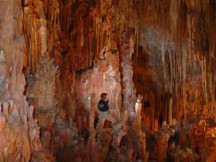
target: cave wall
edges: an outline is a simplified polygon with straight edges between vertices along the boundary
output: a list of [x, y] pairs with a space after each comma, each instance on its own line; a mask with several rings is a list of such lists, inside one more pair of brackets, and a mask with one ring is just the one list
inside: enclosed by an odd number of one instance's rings
[[[25, 37], [27, 41], [26, 56], [26, 66], [30, 67], [30, 73], [35, 73], [40, 56], [48, 55], [49, 57], [54, 58], [54, 62], [59, 66], [58, 78], [56, 78], [56, 95], [58, 99], [58, 109], [64, 107], [65, 111], [73, 116], [76, 112], [76, 107], [83, 107], [85, 111], [89, 109], [87, 102], [89, 97], [92, 93], [96, 94], [96, 102], [99, 98], [99, 94], [103, 91], [111, 91], [117, 87], [117, 94], [121, 94], [121, 88], [123, 92], [123, 109], [128, 106], [132, 109], [135, 93], [139, 93], [143, 94], [148, 106], [150, 102], [150, 108], [145, 108], [146, 114], [151, 113], [148, 125], [153, 128], [161, 117], [170, 122], [173, 117], [181, 120], [183, 115], [185, 118], [188, 111], [192, 111], [196, 113], [201, 110], [201, 106], [211, 107], [214, 103], [214, 89], [214, 61], [215, 41], [214, 34], [215, 26], [214, 9], [215, 5], [213, 1], [204, 2], [178, 1], [123, 1], [119, 2], [97, 1], [88, 1], [84, 2], [76, 1], [33, 1], [23, 1], [25, 28]], [[131, 47], [130, 57], [133, 57], [133, 67], [126, 68], [129, 62], [123, 63], [127, 52], [122, 50], [123, 45], [129, 39], [124, 37], [124, 32], [128, 34], [128, 27], [132, 32], [131, 39], [135, 45]], [[92, 81], [96, 74], [101, 78], [100, 72], [105, 72], [110, 73], [112, 70], [115, 76], [113, 84], [104, 80], [112, 76], [103, 76], [103, 79], [97, 79], [96, 84]], [[121, 110], [121, 97], [114, 92], [110, 93], [112, 107], [118, 107], [117, 109]], [[133, 73], [129, 74], [129, 71], [134, 69], [134, 79], [136, 91], [129, 80], [127, 85], [127, 79], [133, 77]]]
[[40, 133], [40, 129], [37, 123], [37, 120], [33, 116], [34, 107], [30, 106], [26, 99], [26, 96], [24, 96], [24, 92], [26, 83], [24, 74], [23, 72], [24, 50], [26, 46], [23, 33], [23, 14], [22, 10], [21, 1], [0, 1], [0, 11], [1, 19], [0, 23], [1, 27], [0, 33], [1, 33], [0, 39], [1, 39], [0, 47], [1, 51], [0, 53], [1, 63], [1, 96], [0, 100], [1, 104], [0, 107], [1, 111], [1, 127], [0, 131], [1, 145], [0, 161], [29, 161], [31, 158], [31, 161], [45, 160], [46, 161], [53, 161], [54, 159], [52, 153], [47, 150], [42, 146], [39, 135]]
[[[186, 118], [194, 120], [195, 116], [200, 114], [214, 111], [215, 99], [214, 75], [215, 53], [215, 0], [204, 1], [175, 0], [135, 1], [131, 0], [115, 1], [92, 1], [66, 0], [62, 1], [52, 0], [39, 1], [35, 0], [22, 0], [23, 18], [23, 28], [22, 43], [24, 47], [20, 53], [24, 54], [20, 61], [24, 61], [23, 65], [27, 83], [26, 95], [29, 103], [35, 106], [35, 116], [39, 121], [44, 146], [55, 151], [65, 146], [76, 145], [80, 138], [76, 135], [86, 129], [89, 131], [90, 114], [92, 107], [96, 108], [101, 92], [109, 92], [111, 112], [117, 120], [122, 117], [122, 112], [126, 110], [130, 112], [130, 117], [134, 117], [134, 107], [137, 94], [143, 94], [142, 124], [153, 131], [158, 130], [158, 124], [164, 120], [170, 123], [174, 117], [180, 122]], [[21, 20], [17, 20], [20, 24], [15, 26], [22, 26]], [[6, 55], [6, 60], [10, 60], [10, 55]], [[22, 70], [22, 64], [18, 64], [20, 71]], [[18, 38], [19, 32], [12, 36]], [[10, 61], [7, 66], [10, 67]]]
[[[74, 72], [70, 70], [68, 65], [71, 63], [70, 59], [63, 57], [65, 48], [61, 46], [62, 41], [68, 39], [63, 37], [60, 22], [59, 11], [60, 13], [60, 5], [58, 1], [41, 1], [31, 0], [29, 1], [22, 1], [22, 5], [24, 14], [24, 28], [25, 38], [27, 45], [25, 55], [25, 73], [28, 84], [26, 91], [27, 98], [30, 103], [35, 106], [35, 116], [38, 120], [38, 123], [41, 129], [41, 138], [44, 147], [53, 151], [54, 152], [58, 149], [76, 144], [78, 136], [77, 129], [72, 120], [72, 115], [69, 114], [74, 111], [66, 108], [74, 105], [72, 104], [67, 105], [67, 98], [72, 96], [70, 92], [71, 90], [71, 84], [74, 77]], [[69, 102], [74, 102], [70, 100]]]
[[[113, 25], [113, 15], [112, 2], [86, 1], [87, 2], [73, 1], [61, 1], [49, 0], [45, 1], [27, 0], [22, 1], [23, 17], [23, 27], [26, 46], [24, 53], [24, 70], [27, 81], [27, 88], [25, 92], [28, 100], [35, 108], [35, 116], [41, 129], [41, 139], [45, 148], [50, 149], [54, 152], [66, 146], [73, 146], [83, 139], [78, 137], [78, 133], [85, 134], [87, 128], [89, 132], [90, 111], [92, 106], [97, 110], [97, 103], [102, 92], [108, 92], [109, 96], [111, 113], [118, 119], [122, 118], [120, 111], [125, 110], [130, 110], [133, 115], [135, 99], [135, 90], [132, 81], [133, 70], [132, 66], [133, 42], [134, 30], [126, 29], [123, 34], [119, 34], [119, 29]], [[128, 53], [126, 57], [120, 57], [124, 51]], [[122, 91], [123, 89], [124, 106], [122, 106]], [[123, 37], [124, 41], [119, 41], [119, 37]], [[130, 62], [130, 66], [126, 68], [128, 62]], [[124, 69], [123, 76], [121, 76], [122, 69]], [[121, 86], [122, 82], [123, 77], [124, 86]], [[133, 85], [129, 88], [128, 89], [128, 85]], [[130, 73], [126, 72], [130, 69]]]
[[[215, 21], [214, 14], [215, 2], [213, 1], [204, 2], [194, 1], [172, 1], [160, 2], [156, 1], [150, 2], [144, 2], [144, 9], [149, 12], [141, 12], [140, 19], [143, 23], [138, 27], [137, 34], [138, 35], [136, 53], [134, 56], [134, 79], [137, 91], [147, 97], [147, 103], [151, 103], [144, 109], [149, 112], [153, 107], [155, 111], [154, 117], [159, 120], [161, 115], [164, 120], [171, 122], [173, 117], [180, 121], [188, 117], [195, 116], [199, 114], [206, 113], [214, 110], [215, 100], [214, 84], [215, 82], [214, 78], [215, 46]], [[151, 101], [151, 97], [152, 93], [155, 101]], [[154, 125], [149, 123], [148, 126]], [[155, 104], [155, 107], [150, 106]], [[163, 3], [162, 6], [158, 4]]]
[[[113, 15], [119, 8], [115, 8], [115, 5], [110, 1], [87, 2], [79, 3], [75, 1], [74, 3], [67, 3], [62, 6], [70, 6], [70, 4], [75, 11], [75, 16], [72, 11], [72, 21], [68, 18], [68, 14], [62, 14], [60, 17], [64, 27], [73, 22], [75, 25], [71, 24], [70, 28], [62, 30], [67, 35], [73, 35], [73, 37], [68, 37], [69, 45], [64, 44], [65, 51], [67, 48], [68, 50], [64, 57], [72, 57], [71, 62], [64, 62], [64, 66], [69, 66], [74, 79], [74, 84], [71, 85], [71, 92], [75, 100], [76, 113], [75, 118], [82, 116], [83, 110], [87, 113], [87, 118], [90, 111], [91, 102], [95, 103], [95, 109], [103, 91], [109, 93], [110, 106], [111, 110], [116, 118], [120, 117], [119, 111], [128, 110], [133, 114], [135, 101], [135, 88], [132, 80], [133, 76], [132, 57], [134, 50], [134, 30], [130, 26], [118, 27], [123, 24], [117, 23], [117, 21]], [[82, 14], [84, 10], [89, 12], [88, 16]], [[89, 119], [84, 119], [83, 124]], [[83, 26], [83, 19], [86, 24]], [[84, 39], [79, 43], [79, 39]], [[77, 58], [82, 55], [82, 59]], [[78, 40], [77, 36], [81, 36]], [[83, 59], [83, 63], [79, 62]], [[92, 101], [92, 94], [94, 98]], [[81, 16], [80, 21], [78, 18]], [[75, 63], [72, 62], [76, 59]], [[89, 47], [90, 44], [93, 47]], [[91, 64], [87, 63], [90, 61]]]

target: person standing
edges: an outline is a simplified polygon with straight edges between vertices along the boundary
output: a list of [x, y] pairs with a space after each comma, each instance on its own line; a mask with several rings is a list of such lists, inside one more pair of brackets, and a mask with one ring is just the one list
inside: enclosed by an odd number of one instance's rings
[[115, 118], [109, 113], [109, 105], [108, 94], [106, 93], [102, 93], [101, 96], [101, 98], [98, 104], [99, 116], [99, 122], [100, 122], [105, 119], [106, 120], [111, 122], [112, 123], [116, 122]]

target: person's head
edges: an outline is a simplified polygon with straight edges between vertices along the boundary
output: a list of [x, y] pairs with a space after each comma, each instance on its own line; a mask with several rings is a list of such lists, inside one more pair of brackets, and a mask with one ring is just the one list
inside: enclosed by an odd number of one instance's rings
[[102, 93], [101, 95], [101, 99], [103, 99], [105, 101], [109, 100], [108, 99], [108, 94], [106, 93]]

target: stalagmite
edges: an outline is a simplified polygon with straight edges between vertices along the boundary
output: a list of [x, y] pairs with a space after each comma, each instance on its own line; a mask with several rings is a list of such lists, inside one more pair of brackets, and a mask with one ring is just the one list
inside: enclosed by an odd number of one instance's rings
[[137, 100], [135, 104], [135, 108], [136, 118], [136, 125], [138, 126], [138, 130], [140, 130], [141, 122], [141, 118], [142, 104], [142, 96], [138, 96]]
[[122, 56], [122, 65], [121, 63], [122, 68], [123, 78], [122, 77], [123, 83], [123, 107], [131, 113], [134, 112], [135, 91], [135, 89], [133, 83], [133, 71], [132, 62], [132, 58], [134, 47], [134, 42], [131, 31], [125, 31], [122, 39], [124, 39], [126, 42], [121, 45], [121, 53], [125, 53]]
[[[35, 162], [46, 161], [83, 161], [97, 162], [110, 161], [162, 161], [215, 161], [216, 135], [215, 95], [216, 91], [215, 83], [216, 21], [216, 0], [205, 1], [179, 0], [127, 0], [115, 1], [93, 0], [59, 0], [1, 0], [0, 5], [0, 161], [10, 162], [29, 161]], [[104, 116], [98, 108], [98, 104], [104, 92], [110, 102], [106, 102], [108, 109]]]
[[173, 100], [174, 99], [170, 98], [169, 103], [169, 123], [173, 122], [172, 121], [172, 112], [173, 104]]
[[14, 161], [16, 158], [16, 161], [29, 161], [30, 159], [33, 161], [37, 161], [41, 156], [44, 161], [53, 161], [54, 159], [51, 152], [48, 151], [41, 147], [41, 143], [40, 139], [35, 136], [32, 136], [32, 134], [39, 134], [39, 128], [35, 119], [33, 119], [33, 113], [30, 112], [34, 110], [29, 105], [26, 98], [23, 94], [25, 85], [26, 84], [24, 75], [22, 71], [24, 51], [25, 44], [23, 35], [22, 30], [22, 10], [20, 1], [2, 1], [0, 7], [1, 5], [1, 14], [3, 18], [1, 22], [2, 30], [0, 31], [1, 35], [2, 42], [0, 43], [1, 53], [1, 65], [7, 68], [1, 68], [2, 79], [6, 80], [1, 85], [2, 93], [1, 102], [3, 103], [3, 107], [1, 104], [1, 112], [3, 108], [3, 112], [1, 114], [1, 130], [0, 134], [2, 143], [1, 144], [1, 161]]

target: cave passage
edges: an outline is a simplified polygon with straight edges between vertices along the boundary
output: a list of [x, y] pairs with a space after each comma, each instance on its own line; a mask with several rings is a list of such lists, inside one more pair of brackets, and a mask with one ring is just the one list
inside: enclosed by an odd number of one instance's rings
[[122, 162], [216, 162], [216, 72], [216, 0], [77, 0], [0, 0], [0, 162]]

